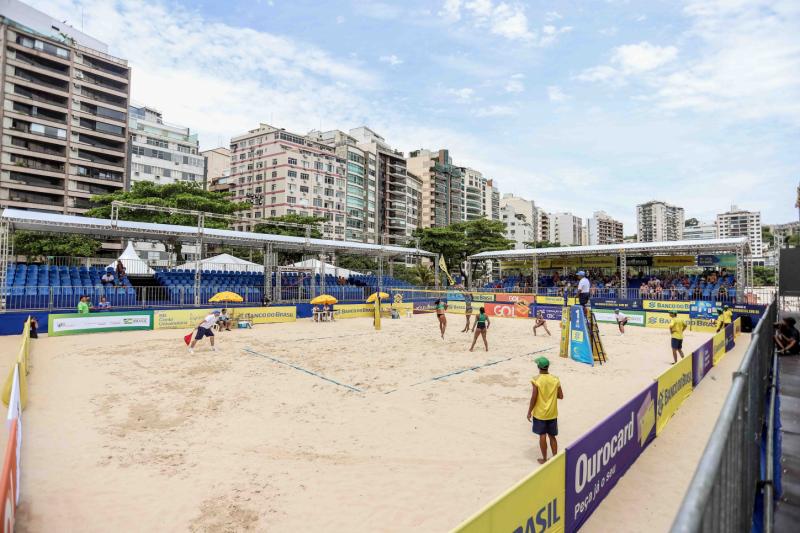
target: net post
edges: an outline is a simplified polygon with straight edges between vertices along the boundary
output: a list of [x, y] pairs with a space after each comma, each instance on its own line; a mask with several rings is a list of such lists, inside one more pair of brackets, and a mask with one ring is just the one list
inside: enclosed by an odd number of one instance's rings
[[440, 284], [440, 268], [439, 263], [441, 256], [440, 254], [437, 254], [435, 259], [434, 262], [435, 284], [435, 289], [439, 290]]

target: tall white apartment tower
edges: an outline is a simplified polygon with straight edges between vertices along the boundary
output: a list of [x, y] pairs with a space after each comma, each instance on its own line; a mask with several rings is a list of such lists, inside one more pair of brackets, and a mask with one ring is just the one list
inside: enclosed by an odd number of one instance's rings
[[741, 237], [747, 237], [750, 245], [752, 257], [757, 258], [763, 257], [763, 246], [761, 228], [761, 217], [760, 212], [755, 212], [743, 210], [734, 205], [728, 212], [717, 214], [716, 219], [717, 232], [719, 238]]
[[203, 185], [205, 168], [205, 158], [198, 153], [198, 137], [186, 127], [165, 123], [161, 112], [153, 108], [145, 106], [131, 106], [129, 110], [129, 125], [131, 133], [131, 167], [130, 180], [131, 184], [140, 181], [150, 181], [160, 184], [165, 184], [183, 181]]
[[684, 209], [660, 201], [655, 200], [637, 205], [637, 242], [656, 242], [681, 240], [683, 236], [684, 220]]
[[579, 246], [582, 244], [583, 224], [582, 219], [568, 212], [550, 213], [550, 242], [557, 243], [566, 246]]

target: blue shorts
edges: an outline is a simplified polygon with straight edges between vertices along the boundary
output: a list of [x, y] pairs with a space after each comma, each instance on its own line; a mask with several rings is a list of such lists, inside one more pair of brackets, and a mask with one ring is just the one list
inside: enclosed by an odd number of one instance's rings
[[553, 436], [557, 436], [558, 434], [557, 418], [548, 420], [541, 420], [533, 417], [532, 422], [532, 432], [538, 435], [543, 435], [545, 434]]
[[204, 338], [205, 337], [214, 337], [214, 334], [212, 330], [206, 328], [200, 327], [198, 327], [197, 332], [195, 338], [195, 340], [200, 340]]
[[681, 350], [682, 348], [683, 339], [679, 339], [671, 338], [671, 346], [673, 350]]

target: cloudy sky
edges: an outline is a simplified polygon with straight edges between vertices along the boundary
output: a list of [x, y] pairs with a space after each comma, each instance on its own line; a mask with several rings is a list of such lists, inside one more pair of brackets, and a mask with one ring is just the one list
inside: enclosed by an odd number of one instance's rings
[[112, 54], [128, 59], [133, 67], [132, 100], [162, 109], [166, 120], [187, 125], [200, 134], [201, 149], [227, 144], [229, 137], [266, 122], [301, 133], [314, 128], [346, 130], [366, 123], [400, 150], [449, 148], [457, 164], [476, 168], [499, 182], [501, 191], [526, 196], [550, 211], [570, 211], [585, 218], [599, 208], [625, 221], [626, 234], [634, 233], [635, 203], [656, 198], [685, 207], [687, 215], [709, 220], [732, 204], [761, 211], [765, 224], [798, 220], [793, 198], [800, 176], [800, 3], [795, 0], [571, 0], [557, 1], [473, 0], [403, 1], [233, 0], [221, 1], [111, 0], [28, 0], [32, 5], [108, 43]]

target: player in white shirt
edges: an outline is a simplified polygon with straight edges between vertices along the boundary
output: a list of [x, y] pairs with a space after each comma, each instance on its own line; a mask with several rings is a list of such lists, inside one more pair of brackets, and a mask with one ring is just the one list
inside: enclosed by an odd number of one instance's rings
[[189, 353], [194, 353], [194, 348], [197, 342], [204, 337], [209, 337], [212, 351], [216, 351], [214, 344], [214, 335], [212, 328], [216, 325], [221, 313], [219, 310], [214, 310], [211, 314], [207, 315], [197, 328], [197, 332], [188, 349]]
[[619, 328], [620, 333], [624, 335], [624, 328], [628, 321], [628, 317], [622, 313], [617, 308], [614, 313], [615, 318]]

